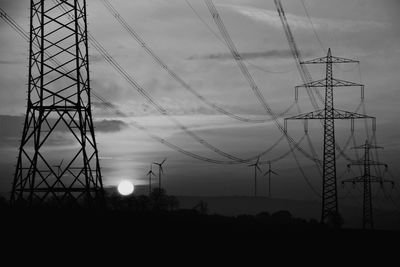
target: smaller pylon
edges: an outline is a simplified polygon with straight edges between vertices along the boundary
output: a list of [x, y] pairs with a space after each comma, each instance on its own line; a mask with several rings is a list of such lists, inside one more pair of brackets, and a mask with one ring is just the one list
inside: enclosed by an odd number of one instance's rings
[[363, 165], [363, 175], [342, 181], [342, 186], [346, 183], [351, 183], [354, 185], [357, 183], [363, 183], [364, 190], [363, 191], [363, 229], [368, 229], [366, 228], [374, 229], [373, 218], [372, 192], [371, 187], [371, 183], [380, 183], [381, 187], [382, 185], [387, 182], [394, 184], [394, 182], [389, 180], [385, 180], [381, 177], [371, 175], [370, 170], [370, 166], [385, 166], [386, 170], [388, 168], [387, 164], [371, 160], [370, 159], [370, 149], [382, 149], [383, 147], [376, 146], [371, 144], [366, 140], [365, 144], [357, 147], [353, 147], [353, 149], [364, 149], [364, 158], [358, 161], [348, 164], [347, 167], [349, 168], [353, 165]]
[[267, 172], [264, 173], [264, 177], [266, 175], [268, 175], [268, 197], [271, 198], [271, 174], [278, 175], [279, 175], [279, 174], [272, 170], [271, 167], [271, 163], [269, 160], [268, 164], [269, 168]]
[[149, 176], [149, 196], [150, 196], [152, 188], [152, 184], [151, 177], [154, 175], [155, 176], [154, 172], [152, 170], [152, 166], [153, 164], [150, 165], [150, 170], [148, 171], [147, 176]]
[[253, 164], [247, 165], [250, 167], [254, 167], [254, 196], [257, 196], [257, 170], [261, 172], [262, 172], [261, 168], [259, 166], [260, 164], [259, 163], [260, 157], [258, 157], [256, 162]]
[[165, 162], [167, 159], [166, 157], [161, 163], [153, 162], [153, 164], [157, 165], [159, 168], [159, 173], [158, 171], [159, 177], [159, 189], [163, 188], [161, 186], [161, 173], [162, 175], [164, 171], [162, 167], [162, 166]]

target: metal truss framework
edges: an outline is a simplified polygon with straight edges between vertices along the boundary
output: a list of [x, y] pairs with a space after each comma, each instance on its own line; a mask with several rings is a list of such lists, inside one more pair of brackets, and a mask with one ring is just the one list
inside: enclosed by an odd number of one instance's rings
[[356, 162], [347, 165], [349, 169], [351, 165], [363, 165], [363, 175], [342, 181], [342, 185], [346, 183], [351, 183], [354, 185], [357, 183], [363, 183], [363, 229], [368, 229], [366, 228], [374, 229], [373, 216], [372, 193], [371, 183], [379, 183], [382, 187], [383, 184], [388, 182], [394, 184], [394, 182], [389, 180], [385, 180], [381, 177], [371, 175], [370, 167], [375, 165], [376, 166], [383, 166], [387, 168], [387, 164], [371, 160], [370, 157], [370, 149], [378, 149], [383, 147], [376, 146], [371, 144], [366, 140], [365, 144], [361, 146], [355, 147], [352, 149], [364, 149], [364, 158]]
[[[30, 205], [43, 203], [47, 199], [55, 200], [58, 204], [71, 203], [87, 203], [103, 197], [103, 187], [91, 110], [88, 45], [86, 0], [64, 0], [56, 2], [41, 0], [31, 0], [30, 19], [30, 43], [28, 95], [27, 109], [16, 169], [11, 194], [11, 204], [23, 203]], [[56, 152], [54, 145], [65, 148], [62, 155]]]
[[352, 131], [354, 130], [354, 119], [373, 119], [373, 127], [375, 130], [375, 118], [361, 114], [340, 110], [334, 109], [334, 96], [333, 92], [335, 87], [352, 86], [360, 86], [362, 90], [361, 96], [363, 99], [363, 85], [333, 78], [333, 64], [346, 63], [359, 63], [356, 61], [332, 56], [330, 48], [326, 57], [318, 58], [313, 60], [301, 62], [301, 64], [326, 64], [326, 75], [325, 79], [310, 82], [296, 87], [296, 91], [300, 88], [320, 87], [325, 89], [324, 109], [311, 112], [287, 118], [285, 118], [285, 131], [287, 128], [287, 120], [308, 120], [312, 119], [323, 120], [324, 132], [323, 157], [323, 180], [322, 209], [321, 222], [325, 222], [329, 216], [335, 216], [338, 214], [337, 193], [336, 166], [335, 143], [335, 120], [339, 119], [342, 120], [351, 119]]

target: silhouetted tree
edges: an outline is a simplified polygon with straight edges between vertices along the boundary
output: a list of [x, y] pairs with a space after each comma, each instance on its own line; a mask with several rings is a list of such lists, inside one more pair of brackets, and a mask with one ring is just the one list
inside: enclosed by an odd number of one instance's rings
[[165, 190], [161, 188], [154, 188], [151, 193], [150, 196], [150, 198], [152, 202], [152, 206], [153, 210], [158, 211], [166, 211], [168, 208], [168, 197]]
[[198, 202], [199, 203], [195, 205], [193, 209], [198, 211], [201, 215], [207, 215], [208, 211], [208, 203], [206, 203], [206, 202], [202, 200]]
[[271, 215], [267, 212], [260, 212], [262, 213], [258, 213], [256, 216], [257, 221], [259, 221], [261, 223], [270, 223], [271, 219]]
[[148, 196], [144, 195], [141, 195], [137, 197], [137, 210], [142, 212], [149, 211], [152, 209], [152, 202], [150, 198]]
[[326, 223], [329, 228], [338, 229], [340, 229], [343, 225], [344, 221], [342, 217], [339, 213], [334, 213], [334, 212], [328, 215]]
[[276, 224], [283, 225], [287, 225], [291, 223], [293, 218], [292, 214], [289, 211], [283, 210], [279, 211], [278, 211], [274, 213], [273, 213], [271, 217], [274, 223]]
[[3, 210], [8, 208], [9, 207], [8, 202], [4, 197], [0, 197], [0, 209]]
[[174, 211], [174, 210], [178, 209], [180, 204], [178, 198], [174, 196], [167, 196], [168, 200], [168, 204], [169, 208], [170, 211]]

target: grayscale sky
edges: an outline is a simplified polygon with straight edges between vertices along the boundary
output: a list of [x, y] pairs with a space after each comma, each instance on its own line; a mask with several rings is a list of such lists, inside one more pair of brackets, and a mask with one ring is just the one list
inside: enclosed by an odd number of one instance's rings
[[[135, 121], [147, 126], [149, 131], [191, 152], [213, 159], [226, 160], [195, 141], [149, 105], [94, 49], [90, 47], [92, 89], [128, 115], [127, 119], [108, 112], [98, 103], [93, 103], [94, 118], [97, 122], [97, 135], [105, 186], [114, 186], [125, 178], [137, 185], [147, 184], [146, 175], [151, 162], [166, 158], [164, 184], [169, 193], [180, 195], [250, 195], [253, 191], [253, 171], [246, 164], [232, 165], [213, 164], [189, 157], [172, 150], [131, 125]], [[379, 153], [379, 159], [389, 164], [391, 173], [396, 176], [400, 173], [398, 158], [400, 151], [399, 103], [400, 35], [399, 18], [400, 4], [399, 0], [304, 0], [315, 30], [322, 44], [318, 41], [300, 0], [282, 1], [297, 43], [305, 60], [323, 56], [330, 46], [334, 55], [359, 60], [361, 65], [334, 66], [334, 74], [337, 78], [365, 84], [365, 102], [368, 115], [377, 116], [377, 136], [379, 144], [386, 148]], [[197, 16], [185, 0], [109, 0], [117, 10], [161, 59], [200, 94], [235, 114], [263, 118], [265, 113], [226, 47]], [[116, 21], [99, 0], [88, 0], [89, 30], [107, 50], [145, 89], [179, 121], [201, 137], [222, 150], [243, 158], [253, 156], [275, 143], [281, 134], [273, 123], [255, 124], [240, 122], [220, 114], [205, 105], [170, 77]], [[235, 44], [264, 96], [276, 113], [283, 111], [294, 101], [294, 86], [302, 83], [294, 62], [279, 18], [272, 0], [214, 0], [215, 4]], [[28, 44], [2, 20], [0, 21], [0, 192], [10, 191], [26, 103], [28, 52]], [[274, 177], [274, 196], [284, 198], [317, 199], [297, 167], [292, 154], [274, 163], [272, 168], [281, 175]], [[25, 29], [29, 28], [29, 0], [0, 0], [0, 6]], [[360, 103], [360, 92], [358, 88], [338, 88], [335, 92], [335, 106], [340, 109], [354, 111]], [[300, 154], [296, 154], [310, 182], [317, 191], [321, 191], [321, 180], [312, 162]], [[188, 0], [192, 6], [215, 33], [219, 34], [203, 0]], [[320, 158], [322, 154], [322, 130], [317, 122], [309, 124], [311, 138]], [[343, 146], [350, 134], [350, 121], [338, 121], [336, 131], [338, 143]], [[283, 141], [261, 159], [268, 160], [279, 157], [289, 149], [287, 142]], [[339, 157], [337, 162], [339, 179], [348, 178], [359, 172], [356, 168], [353, 173], [345, 173], [347, 161]], [[289, 131], [297, 141], [303, 134], [303, 124], [294, 121], [289, 123]], [[358, 144], [364, 143], [366, 137], [364, 122], [356, 122], [355, 136]], [[299, 90], [301, 112], [312, 111], [306, 92]], [[314, 79], [324, 78], [324, 66], [311, 66], [310, 71]], [[60, 133], [54, 155], [71, 145]], [[267, 194], [266, 178], [260, 174], [260, 194]], [[310, 151], [308, 143], [302, 142], [304, 149]], [[286, 116], [298, 114], [293, 108]], [[353, 157], [355, 151], [348, 148], [347, 153]], [[344, 194], [341, 188], [339, 194]]]

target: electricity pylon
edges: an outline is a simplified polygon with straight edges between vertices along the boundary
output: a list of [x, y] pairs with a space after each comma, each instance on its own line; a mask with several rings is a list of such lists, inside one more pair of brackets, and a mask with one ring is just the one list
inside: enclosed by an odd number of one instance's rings
[[322, 208], [321, 221], [323, 224], [329, 216], [334, 216], [338, 215], [337, 193], [336, 166], [335, 143], [335, 120], [339, 119], [341, 120], [350, 119], [353, 130], [354, 119], [373, 119], [373, 127], [375, 130], [375, 118], [361, 114], [340, 110], [334, 108], [334, 96], [333, 92], [335, 87], [349, 87], [360, 86], [362, 90], [361, 96], [363, 99], [363, 85], [347, 81], [337, 79], [333, 77], [333, 64], [352, 63], [359, 63], [358, 61], [342, 58], [332, 56], [330, 47], [326, 57], [319, 58], [307, 61], [301, 62], [301, 64], [325, 64], [326, 68], [326, 76], [324, 79], [310, 82], [296, 87], [296, 89], [302, 87], [309, 88], [313, 87], [318, 88], [325, 88], [324, 108], [320, 110], [285, 118], [285, 132], [287, 128], [287, 120], [307, 120], [314, 119], [323, 121], [324, 134], [323, 155], [323, 163]]
[[163, 169], [162, 166], [165, 162], [167, 158], [166, 158], [160, 163], [154, 162], [152, 163], [156, 165], [160, 168], [158, 168], [159, 172], [158, 170], [159, 178], [159, 189], [161, 189], [161, 174], [163, 173]]
[[268, 162], [268, 164], [269, 168], [267, 172], [264, 173], [264, 177], [266, 175], [268, 175], [268, 195], [270, 199], [271, 197], [271, 174], [278, 175], [279, 175], [279, 174], [272, 170], [271, 167], [271, 162]]
[[147, 176], [149, 176], [149, 196], [151, 195], [152, 185], [151, 177], [154, 175], [155, 176], [154, 172], [152, 170], [152, 166], [153, 164], [150, 165], [150, 170], [148, 171]]
[[379, 149], [384, 148], [370, 144], [367, 139], [365, 144], [357, 147], [353, 147], [353, 149], [364, 149], [364, 158], [358, 161], [348, 164], [347, 167], [349, 168], [353, 165], [363, 165], [363, 175], [342, 181], [342, 185], [346, 183], [351, 183], [354, 185], [357, 183], [363, 183], [363, 229], [368, 229], [366, 228], [374, 229], [373, 216], [372, 191], [371, 183], [380, 183], [381, 187], [382, 185], [387, 182], [394, 184], [394, 182], [389, 180], [385, 180], [381, 177], [371, 175], [370, 166], [383, 166], [388, 167], [387, 164], [370, 160], [370, 149]]
[[256, 162], [247, 166], [252, 167], [254, 166], [254, 196], [257, 196], [257, 170], [261, 172], [262, 172], [261, 168], [258, 166], [260, 165], [259, 162], [260, 158], [258, 157]]
[[[28, 98], [26, 115], [11, 194], [10, 202], [14, 205], [21, 203], [25, 205], [39, 204], [49, 199], [55, 200], [59, 205], [72, 202], [86, 205], [103, 198], [103, 187], [91, 109], [87, 23], [86, 0], [65, 0], [59, 1], [31, 0], [30, 5], [29, 79], [28, 84]], [[59, 144], [69, 147], [67, 152], [63, 153], [64, 167], [52, 163], [58, 158], [58, 154], [52, 150]]]

